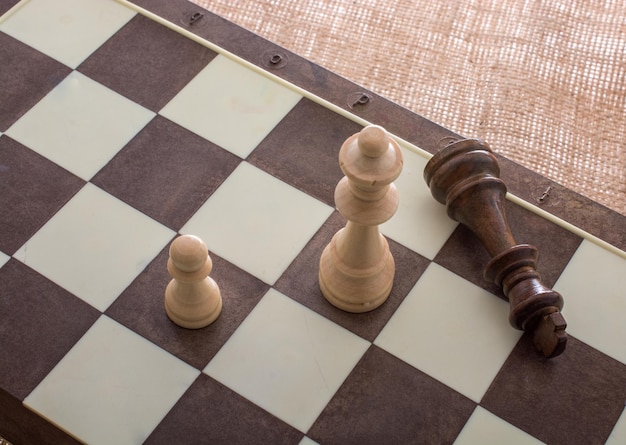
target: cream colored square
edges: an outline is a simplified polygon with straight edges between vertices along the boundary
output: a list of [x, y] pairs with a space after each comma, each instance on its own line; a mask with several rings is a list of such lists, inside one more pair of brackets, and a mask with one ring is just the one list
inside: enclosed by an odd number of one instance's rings
[[508, 325], [508, 303], [432, 262], [376, 339], [375, 344], [475, 401], [479, 402], [522, 334]]
[[129, 100], [78, 72], [73, 72], [13, 125], [8, 130], [6, 134], [85, 180], [89, 180], [97, 172], [154, 117], [154, 113]]
[[626, 260], [584, 239], [553, 288], [562, 295], [565, 302], [563, 314], [568, 323], [567, 330], [571, 335], [610, 356], [626, 364], [626, 291], [624, 285], [626, 274]]
[[130, 283], [134, 280], [173, 237], [176, 233], [91, 184], [87, 184], [24, 245], [14, 254], [16, 258], [101, 311], [105, 310]]
[[428, 160], [414, 152], [403, 149], [403, 169], [400, 175], [394, 182], [399, 194], [399, 206], [395, 215], [380, 227], [383, 234], [428, 258], [433, 259], [457, 226], [459, 224], [447, 216], [445, 206], [437, 202], [432, 196], [423, 178], [423, 170]]
[[192, 383], [200, 372], [145, 339], [105, 316], [101, 317], [24, 401], [26, 405], [90, 444], [138, 444], [143, 442]]
[[250, 69], [220, 54], [214, 59], [192, 80], [161, 110], [160, 114], [242, 158], [246, 157], [285, 116], [301, 98], [299, 94]]
[[478, 405], [454, 443], [454, 445], [500, 445], [504, 444], [509, 445], [538, 445], [544, 443], [479, 406]]
[[76, 67], [134, 16], [135, 12], [115, 1], [107, 0], [31, 0], [24, 3], [17, 12], [0, 25], [0, 30], [6, 33], [72, 68]]
[[204, 372], [284, 421], [303, 432], [308, 430], [369, 346], [370, 343], [271, 288], [267, 293], [208, 365]]
[[203, 239], [211, 251], [235, 264], [269, 284], [274, 283], [333, 211], [331, 207], [281, 181], [246, 162], [242, 162], [182, 229], [180, 233], [193, 234]]
[[9, 261], [10, 257], [2, 252], [0, 252], [0, 267], [1, 267]]

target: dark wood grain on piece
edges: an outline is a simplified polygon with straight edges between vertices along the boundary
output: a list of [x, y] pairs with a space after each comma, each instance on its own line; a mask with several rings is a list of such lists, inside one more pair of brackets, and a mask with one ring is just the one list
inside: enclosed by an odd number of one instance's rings
[[460, 140], [450, 144], [434, 155], [425, 167], [424, 177], [435, 199], [446, 206], [449, 216], [470, 229], [482, 243], [491, 257], [484, 270], [485, 278], [499, 286], [510, 302], [509, 320], [512, 326], [521, 330], [533, 332], [533, 341], [537, 349], [548, 357], [555, 357], [562, 353], [567, 343], [566, 323], [560, 311], [563, 306], [563, 297], [545, 285], [537, 271], [538, 249], [533, 245], [516, 243], [505, 213], [506, 184], [499, 178], [499, 165], [490, 148], [479, 140]]

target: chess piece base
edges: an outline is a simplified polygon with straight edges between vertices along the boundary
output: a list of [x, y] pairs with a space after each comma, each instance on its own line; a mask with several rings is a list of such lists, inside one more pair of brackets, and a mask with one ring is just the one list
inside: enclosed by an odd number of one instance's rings
[[338, 251], [338, 245], [346, 229], [344, 228], [337, 233], [323, 251], [320, 259], [319, 284], [323, 295], [332, 305], [347, 312], [358, 313], [366, 312], [376, 309], [386, 301], [392, 289], [395, 272], [395, 261], [389, 250], [387, 242], [383, 235], [377, 234], [380, 240], [380, 247], [382, 254], [377, 254], [378, 261], [368, 264], [363, 267], [357, 267], [349, 265]]
[[[197, 329], [205, 327], [211, 324], [219, 317], [222, 307], [222, 299], [218, 286], [212, 278], [208, 277], [203, 280], [201, 284], [194, 283], [193, 288], [187, 283], [171, 280], [165, 291], [165, 309], [168, 316], [174, 323], [182, 327], [190, 329]], [[190, 292], [196, 295], [205, 296], [201, 298], [190, 297]]]

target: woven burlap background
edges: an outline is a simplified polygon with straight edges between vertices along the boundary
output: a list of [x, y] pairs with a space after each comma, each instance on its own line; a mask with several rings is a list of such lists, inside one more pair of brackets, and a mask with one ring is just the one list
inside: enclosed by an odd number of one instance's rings
[[198, 4], [215, 13], [464, 136], [482, 138], [501, 154], [621, 213], [626, 213], [626, 0], [255, 0], [193, 0]]

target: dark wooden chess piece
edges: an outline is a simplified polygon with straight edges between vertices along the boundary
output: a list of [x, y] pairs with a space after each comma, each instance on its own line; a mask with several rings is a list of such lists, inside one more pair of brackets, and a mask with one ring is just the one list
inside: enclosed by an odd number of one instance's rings
[[506, 186], [499, 176], [499, 165], [491, 149], [481, 141], [472, 138], [452, 142], [434, 155], [425, 167], [424, 178], [436, 200], [446, 206], [449, 217], [467, 226], [480, 240], [492, 258], [483, 270], [485, 278], [501, 287], [510, 304], [509, 322], [514, 327], [532, 334], [535, 347], [547, 357], [555, 357], [563, 352], [567, 343], [566, 323], [560, 311], [564, 305], [562, 296], [544, 285], [536, 269], [537, 249], [530, 244], [516, 244], [507, 220], [504, 207]]

